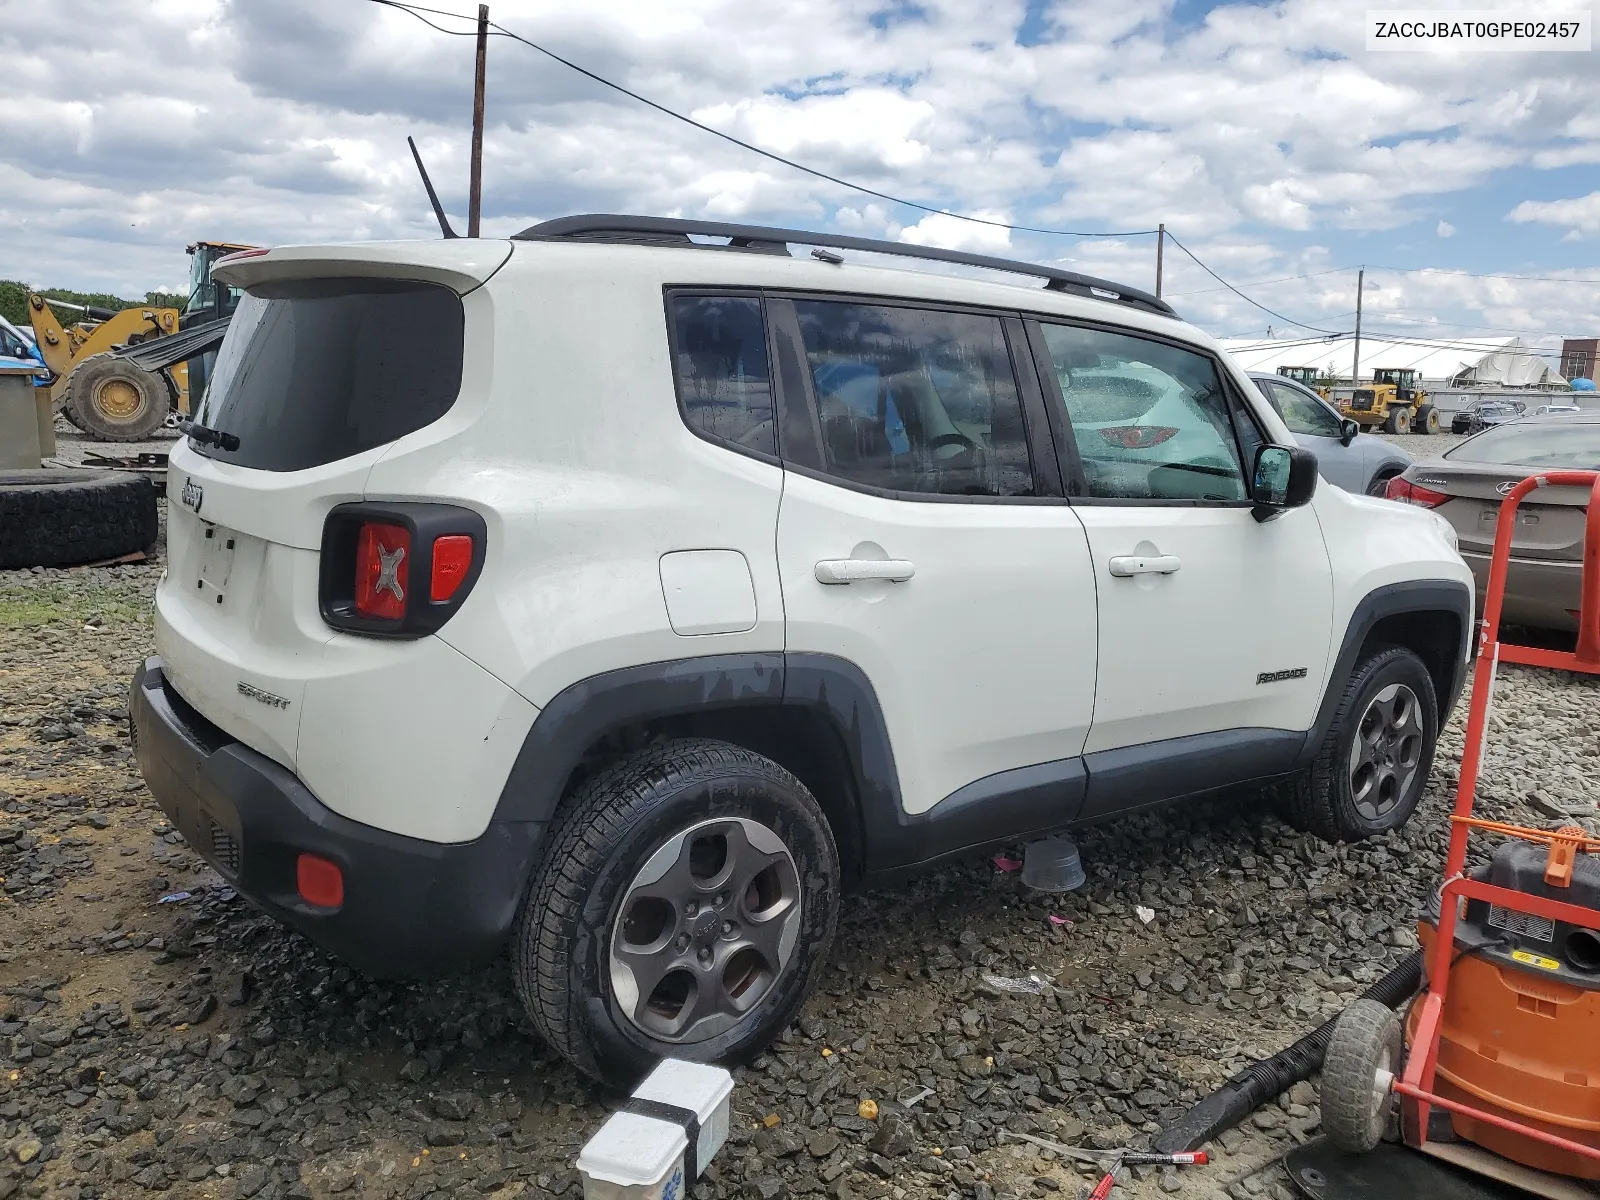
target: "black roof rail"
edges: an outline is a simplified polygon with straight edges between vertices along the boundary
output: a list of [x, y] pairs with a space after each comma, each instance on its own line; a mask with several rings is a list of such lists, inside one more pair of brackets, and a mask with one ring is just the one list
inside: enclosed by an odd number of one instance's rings
[[[959, 251], [839, 234], [721, 222], [627, 215], [596, 214], [561, 217], [542, 222], [513, 235], [514, 240], [570, 240], [735, 250], [748, 252], [788, 254], [787, 243], [844, 249], [951, 263], [1031, 276], [1044, 280], [1046, 289], [1127, 305], [1163, 316], [1178, 317], [1167, 303], [1145, 291], [1091, 276], [1027, 262]], [[728, 246], [708, 246], [690, 241], [690, 235], [729, 238]]]

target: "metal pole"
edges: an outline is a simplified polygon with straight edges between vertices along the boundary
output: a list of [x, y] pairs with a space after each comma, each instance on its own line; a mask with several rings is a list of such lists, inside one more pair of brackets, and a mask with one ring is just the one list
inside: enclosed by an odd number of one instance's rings
[[1358, 291], [1355, 324], [1353, 371], [1352, 382], [1353, 386], [1359, 386], [1360, 382], [1359, 366], [1360, 358], [1362, 303], [1362, 296], [1364, 289], [1364, 268], [1358, 272]]
[[487, 42], [490, 10], [486, 4], [478, 4], [478, 15], [469, 194], [468, 238], [480, 237], [480, 225], [482, 190], [482, 164]]
[[1158, 236], [1155, 285], [1155, 294], [1158, 299], [1162, 297], [1163, 277], [1163, 264], [1165, 229], [1164, 222], [1158, 225]]

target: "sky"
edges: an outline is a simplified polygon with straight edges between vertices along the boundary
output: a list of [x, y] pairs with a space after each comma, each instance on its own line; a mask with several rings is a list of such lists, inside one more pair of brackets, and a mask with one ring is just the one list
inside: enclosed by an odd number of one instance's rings
[[[1600, 334], [1600, 53], [1368, 53], [1365, 0], [1206, 4], [1193, 0], [671, 0], [492, 0], [495, 22], [695, 120], [827, 173], [939, 209], [1059, 231], [1135, 233], [1164, 223], [1188, 250], [1274, 316], [1226, 289], [1168, 242], [1163, 292], [1181, 313], [1217, 336], [1341, 333], [1353, 329], [1358, 267], [1365, 265], [1364, 329], [1428, 337], [1522, 336], [1531, 340]], [[273, 244], [438, 236], [404, 139], [414, 135], [456, 226], [465, 229], [473, 43], [366, 0], [78, 0], [68, 21], [55, 5], [0, 0], [0, 277], [138, 297], [151, 288], [186, 290], [185, 244], [199, 238]], [[540, 220], [575, 212], [636, 212], [826, 229], [1029, 258], [1153, 289], [1157, 239], [1148, 235], [1088, 238], [1012, 232], [886, 203], [761, 158], [604, 88], [526, 46], [499, 36], [489, 41], [483, 232], [502, 238]], [[438, 10], [476, 11], [466, 0], [429, 0]]]

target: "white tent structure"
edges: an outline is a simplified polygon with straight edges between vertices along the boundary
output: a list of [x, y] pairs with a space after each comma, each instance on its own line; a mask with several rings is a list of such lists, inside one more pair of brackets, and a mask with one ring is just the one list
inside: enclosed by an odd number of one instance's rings
[[[1360, 372], [1363, 380], [1370, 380], [1376, 368], [1410, 369], [1416, 371], [1422, 387], [1430, 391], [1462, 387], [1565, 388], [1566, 382], [1552, 364], [1554, 352], [1538, 350], [1518, 338], [1402, 339], [1363, 336], [1360, 345]], [[1276, 373], [1279, 367], [1312, 367], [1322, 376], [1351, 382], [1356, 347], [1353, 337], [1310, 338], [1222, 339], [1221, 345], [1247, 371]]]

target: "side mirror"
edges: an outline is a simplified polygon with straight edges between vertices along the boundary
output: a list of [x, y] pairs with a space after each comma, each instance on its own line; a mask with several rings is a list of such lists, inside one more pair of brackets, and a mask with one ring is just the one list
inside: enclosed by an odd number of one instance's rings
[[1348, 447], [1359, 433], [1361, 428], [1357, 422], [1349, 419], [1343, 419], [1340, 425], [1340, 439], [1341, 445]]
[[1257, 521], [1263, 522], [1275, 518], [1289, 509], [1303, 506], [1309, 502], [1316, 488], [1318, 473], [1316, 456], [1305, 449], [1263, 444], [1257, 449], [1252, 475], [1250, 498], [1254, 505], [1253, 514]]

